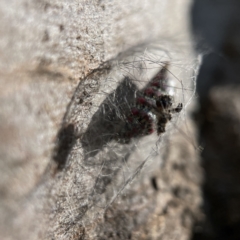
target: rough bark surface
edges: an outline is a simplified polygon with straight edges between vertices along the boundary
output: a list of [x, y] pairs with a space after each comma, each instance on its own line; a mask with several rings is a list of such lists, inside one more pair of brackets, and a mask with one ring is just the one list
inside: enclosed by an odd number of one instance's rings
[[[0, 5], [0, 75], [1, 79], [0, 104], [0, 239], [178, 239], [190, 239], [193, 225], [199, 216], [201, 171], [198, 165], [198, 153], [195, 147], [195, 132], [186, 110], [182, 121], [176, 122], [161, 139], [161, 144], [156, 144], [159, 140], [156, 136], [152, 136], [125, 144], [114, 141], [106, 137], [107, 130], [102, 123], [100, 109], [116, 89], [125, 94], [132, 89], [130, 83], [121, 90], [122, 74], [116, 63], [127, 56], [132, 57], [137, 50], [144, 52], [152, 42], [164, 47], [173, 60], [180, 59], [181, 67], [194, 58], [191, 53], [187, 19], [189, 6], [189, 1], [124, 1], [63, 1], [59, 0], [47, 1], [9, 1], [1, 0]], [[182, 77], [190, 78], [189, 72], [184, 72]], [[156, 145], [154, 154], [149, 152]], [[144, 160], [151, 154], [151, 161]], [[121, 167], [127, 163], [127, 171]]]

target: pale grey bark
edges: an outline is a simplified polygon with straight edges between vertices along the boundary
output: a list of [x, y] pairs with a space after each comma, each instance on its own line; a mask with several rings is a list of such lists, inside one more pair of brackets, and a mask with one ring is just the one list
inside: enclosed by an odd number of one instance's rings
[[[199, 187], [201, 174], [198, 164], [194, 129], [185, 108], [179, 121], [175, 119], [166, 134], [159, 141], [155, 135], [125, 144], [113, 141], [105, 135], [111, 133], [101, 124], [105, 115], [98, 112], [102, 102], [107, 101], [106, 97], [118, 88], [124, 76], [134, 73], [132, 64], [128, 70], [125, 60], [133, 62], [135, 55], [149, 57], [143, 52], [152, 51], [151, 62], [164, 53], [172, 63], [172, 72], [176, 78], [183, 79], [184, 86], [191, 87], [191, 79], [197, 64], [191, 50], [187, 17], [189, 8], [189, 1], [160, 0], [144, 1], [32, 1], [9, 1], [1, 0], [0, 5], [0, 71], [1, 77], [0, 100], [0, 194], [0, 239], [190, 239], [192, 227], [198, 215], [198, 209], [201, 202]], [[183, 91], [184, 95], [178, 94], [176, 101], [182, 101], [187, 105], [191, 96], [187, 91]], [[116, 110], [120, 100], [106, 104]], [[152, 72], [145, 71], [146, 80], [152, 76]], [[122, 92], [131, 91], [131, 87], [127, 85]], [[130, 75], [134, 79], [138, 76]]]

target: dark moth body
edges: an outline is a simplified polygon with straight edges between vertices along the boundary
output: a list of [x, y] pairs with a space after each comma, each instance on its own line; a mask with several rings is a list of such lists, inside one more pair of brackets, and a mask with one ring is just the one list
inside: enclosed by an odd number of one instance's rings
[[176, 113], [181, 111], [183, 107], [182, 103], [179, 103], [174, 109], [173, 104], [173, 98], [166, 93], [167, 86], [167, 70], [168, 64], [165, 64], [156, 76], [152, 79], [150, 81], [145, 88], [137, 92], [136, 97], [135, 104], [131, 107], [129, 115], [126, 118], [126, 124], [121, 134], [126, 140], [130, 140], [131, 138], [141, 136], [148, 135], [156, 131], [158, 135], [165, 132], [166, 125], [168, 121], [170, 121], [172, 117], [172, 113]]

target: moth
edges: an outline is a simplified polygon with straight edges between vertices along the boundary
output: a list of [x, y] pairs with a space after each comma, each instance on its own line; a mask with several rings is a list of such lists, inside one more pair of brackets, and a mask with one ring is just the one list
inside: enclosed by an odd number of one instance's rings
[[166, 91], [168, 84], [168, 80], [167, 76], [168, 68], [169, 63], [165, 63], [161, 69], [149, 82], [143, 89], [138, 91], [136, 95], [135, 103], [130, 107], [130, 112], [126, 118], [126, 123], [124, 128], [121, 133], [122, 137], [129, 140], [134, 137], [147, 135], [151, 134], [156, 131], [158, 135], [164, 133], [166, 128], [166, 124], [172, 119], [172, 114], [181, 112], [184, 104], [180, 103], [175, 107], [173, 107], [173, 97], [166, 93]]

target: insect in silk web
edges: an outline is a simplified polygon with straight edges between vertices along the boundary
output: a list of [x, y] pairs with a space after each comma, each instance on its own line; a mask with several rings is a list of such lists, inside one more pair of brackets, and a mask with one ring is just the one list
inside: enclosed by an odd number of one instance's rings
[[148, 135], [156, 131], [158, 135], [165, 132], [166, 125], [168, 121], [170, 121], [172, 117], [172, 113], [177, 113], [181, 111], [183, 107], [182, 103], [179, 103], [174, 109], [173, 104], [173, 97], [166, 93], [167, 87], [167, 81], [168, 63], [165, 63], [162, 68], [155, 77], [153, 77], [147, 85], [141, 90], [136, 92], [136, 97], [135, 102], [126, 118], [126, 123], [120, 134], [120, 137], [125, 139], [126, 143], [133, 137]]

